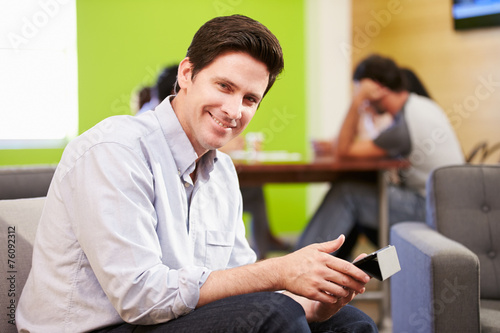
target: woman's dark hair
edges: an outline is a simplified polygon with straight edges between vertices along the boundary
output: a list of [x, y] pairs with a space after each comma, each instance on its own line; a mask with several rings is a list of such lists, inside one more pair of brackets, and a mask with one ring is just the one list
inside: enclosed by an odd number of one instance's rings
[[423, 84], [414, 72], [410, 69], [406, 68], [402, 68], [401, 71], [403, 74], [405, 78], [406, 82], [406, 88], [408, 91], [428, 98], [431, 99], [431, 97], [427, 90]]
[[404, 77], [398, 66], [396, 64], [392, 59], [383, 57], [379, 55], [371, 55], [358, 64], [354, 72], [353, 79], [357, 81], [367, 78], [377, 82], [393, 91], [398, 92], [406, 89], [406, 82]]
[[157, 78], [156, 87], [157, 97], [160, 102], [164, 100], [168, 96], [174, 94], [174, 91], [177, 78], [178, 66], [179, 65], [175, 64], [164, 68]]
[[269, 80], [268, 85], [264, 94], [267, 93], [274, 83], [277, 77], [282, 71], [284, 67], [284, 62], [282, 50], [278, 40], [266, 27], [259, 22], [245, 16], [239, 15], [232, 15], [215, 18], [205, 23], [195, 34], [186, 54], [193, 66], [193, 78], [204, 68], [209, 65], [220, 55], [229, 51], [238, 51], [247, 53], [256, 59], [262, 62], [266, 65], [269, 72]]

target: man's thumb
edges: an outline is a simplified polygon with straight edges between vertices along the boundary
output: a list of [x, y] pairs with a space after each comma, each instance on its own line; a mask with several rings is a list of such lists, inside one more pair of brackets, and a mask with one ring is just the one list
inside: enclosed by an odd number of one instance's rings
[[321, 246], [320, 250], [327, 253], [332, 253], [338, 250], [343, 244], [345, 240], [345, 237], [342, 233], [337, 239], [325, 242], [321, 244]]

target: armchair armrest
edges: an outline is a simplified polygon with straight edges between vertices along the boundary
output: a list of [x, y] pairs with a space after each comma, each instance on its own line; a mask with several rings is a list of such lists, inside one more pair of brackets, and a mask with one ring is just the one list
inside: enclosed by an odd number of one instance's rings
[[391, 229], [390, 236], [391, 242], [397, 249], [401, 267], [401, 271], [391, 278], [391, 302], [393, 325], [394, 332], [480, 332], [479, 305], [479, 261], [476, 255], [464, 246], [442, 235], [422, 222], [404, 222], [394, 225]]

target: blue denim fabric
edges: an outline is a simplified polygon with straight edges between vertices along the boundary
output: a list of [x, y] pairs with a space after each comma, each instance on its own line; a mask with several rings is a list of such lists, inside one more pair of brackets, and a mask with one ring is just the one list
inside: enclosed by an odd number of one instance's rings
[[235, 333], [242, 332], [255, 333], [260, 332], [264, 333], [325, 332], [352, 332], [367, 333], [378, 332], [377, 328], [372, 319], [358, 309], [348, 305], [343, 308], [329, 320], [321, 323], [308, 324], [302, 307], [296, 302], [287, 296], [282, 294], [270, 292], [257, 293], [235, 296], [216, 301], [197, 309], [190, 314], [162, 324], [147, 326], [139, 326], [128, 324], [119, 325], [115, 327], [103, 329], [95, 332], [120, 333], [130, 332], [139, 333], [154, 333], [167, 332], [183, 333], [200, 332]]
[[[379, 223], [379, 197], [378, 188], [375, 183], [349, 180], [332, 183], [331, 187], [321, 204], [298, 241], [297, 247], [300, 248], [313, 243], [329, 241], [335, 239], [341, 234], [348, 236], [355, 229], [368, 229], [377, 230]], [[425, 221], [425, 198], [416, 192], [407, 188], [389, 185], [387, 191], [389, 207], [389, 225], [404, 221]]]
[[345, 305], [340, 311], [327, 321], [319, 323], [313, 323], [309, 325], [312, 333], [334, 333], [373, 332], [379, 332], [376, 325], [371, 318], [358, 309], [349, 305]]

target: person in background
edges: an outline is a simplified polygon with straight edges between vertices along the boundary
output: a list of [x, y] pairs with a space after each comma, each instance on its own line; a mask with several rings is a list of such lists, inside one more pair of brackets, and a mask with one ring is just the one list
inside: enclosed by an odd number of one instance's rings
[[[394, 118], [388, 113], [360, 112], [360, 119], [358, 131], [358, 139], [368, 139], [373, 140], [386, 128], [393, 124]], [[415, 73], [414, 71], [408, 68], [401, 68], [406, 87], [409, 92], [431, 99], [431, 97], [424, 85]]]
[[138, 92], [137, 95], [133, 101], [133, 107], [132, 107], [134, 114], [139, 114], [139, 111], [143, 112], [142, 107], [151, 101], [153, 88], [149, 86], [144, 86], [146, 87], [142, 87]]
[[401, 71], [403, 75], [406, 85], [408, 91], [427, 98], [432, 99], [428, 91], [422, 82], [418, 77], [414, 71], [408, 68], [401, 68]]
[[[398, 179], [388, 186], [389, 218], [390, 225], [402, 221], [425, 221], [425, 186], [427, 178], [432, 170], [441, 166], [465, 163], [459, 142], [443, 110], [427, 96], [426, 90], [419, 90], [420, 95], [410, 91], [416, 90], [414, 82], [409, 88], [407, 76], [409, 71], [402, 71], [392, 59], [376, 55], [371, 55], [359, 63], [354, 72], [354, 96], [336, 142], [321, 148], [342, 158], [362, 158], [401, 157], [409, 159], [411, 165], [408, 170], [400, 170]], [[341, 234], [347, 235], [346, 244], [335, 253], [340, 258], [349, 259], [358, 235], [364, 232], [376, 245], [378, 236], [378, 190], [375, 182], [349, 179], [332, 183], [328, 192], [298, 241], [297, 248], [326, 240]], [[367, 112], [373, 116], [388, 115], [393, 119], [390, 125], [373, 138], [365, 137], [358, 140], [360, 115]]]
[[38, 228], [34, 247], [32, 268], [21, 297], [16, 315], [17, 328], [23, 332], [320, 332], [378, 332], [375, 323], [366, 314], [347, 304], [358, 294], [364, 292], [369, 276], [352, 264], [329, 254], [342, 246], [344, 237], [309, 246], [287, 255], [255, 262], [256, 257], [246, 239], [242, 216], [242, 202], [235, 168], [229, 156], [217, 151], [245, 129], [284, 66], [283, 54], [278, 40], [265, 26], [246, 16], [234, 15], [210, 19], [196, 33], [178, 70], [176, 94], [167, 98], [151, 112], [136, 116], [115, 116], [101, 122], [68, 144], [59, 163], [50, 187]]
[[159, 104], [167, 97], [170, 95], [174, 95], [175, 91], [175, 85], [177, 76], [178, 66], [177, 64], [165, 67], [160, 73], [154, 86], [152, 87], [144, 87], [140, 89], [137, 97], [138, 103], [137, 112], [134, 114], [139, 115], [149, 110], [153, 110]]

